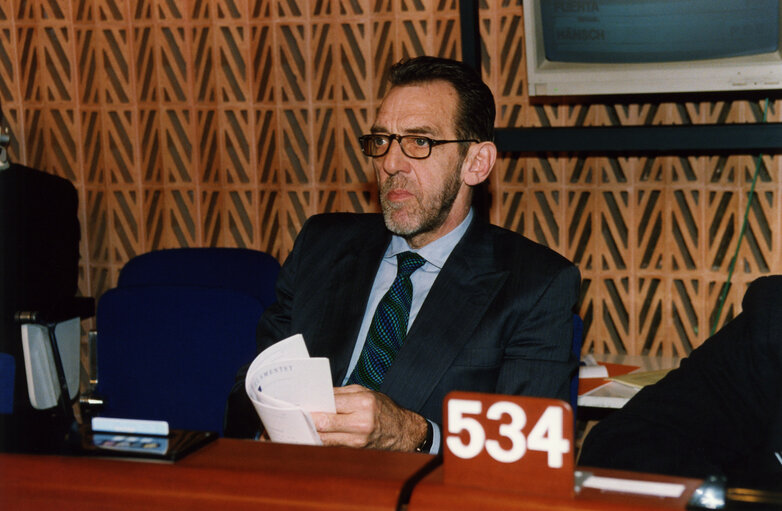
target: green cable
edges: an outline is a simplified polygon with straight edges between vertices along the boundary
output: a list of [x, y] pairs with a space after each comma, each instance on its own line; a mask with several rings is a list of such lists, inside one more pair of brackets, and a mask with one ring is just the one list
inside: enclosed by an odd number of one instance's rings
[[[762, 154], [758, 154], [756, 161], [756, 167], [748, 197], [746, 209], [741, 227], [737, 245], [729, 267], [728, 277], [719, 299], [718, 311], [711, 329], [709, 336], [712, 336], [716, 332], [724, 304], [738, 257], [740, 246], [744, 236], [751, 206], [754, 196], [755, 185], [759, 174], [760, 166], [762, 159]], [[769, 101], [768, 97], [765, 100], [762, 123], [766, 123]]]

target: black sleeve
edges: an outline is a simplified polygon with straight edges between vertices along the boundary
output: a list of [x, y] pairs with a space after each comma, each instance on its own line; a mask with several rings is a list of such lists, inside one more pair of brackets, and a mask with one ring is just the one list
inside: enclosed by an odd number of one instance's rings
[[643, 389], [622, 409], [615, 412], [595, 426], [585, 438], [579, 461], [582, 465], [699, 477], [715, 474], [734, 476], [738, 467], [748, 466], [746, 461], [762, 449], [772, 435], [774, 417], [780, 404], [780, 365], [781, 341], [775, 333], [780, 331], [782, 319], [775, 317], [782, 306], [782, 278], [760, 279], [752, 284], [744, 299], [742, 312], [683, 360], [680, 368], [671, 372], [657, 384]]

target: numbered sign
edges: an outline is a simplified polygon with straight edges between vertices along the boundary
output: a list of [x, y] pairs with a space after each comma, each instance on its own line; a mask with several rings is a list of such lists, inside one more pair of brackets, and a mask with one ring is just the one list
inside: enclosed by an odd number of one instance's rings
[[573, 495], [574, 470], [573, 420], [571, 406], [562, 400], [465, 392], [453, 392], [448, 394], [444, 403], [444, 483], [537, 494]]

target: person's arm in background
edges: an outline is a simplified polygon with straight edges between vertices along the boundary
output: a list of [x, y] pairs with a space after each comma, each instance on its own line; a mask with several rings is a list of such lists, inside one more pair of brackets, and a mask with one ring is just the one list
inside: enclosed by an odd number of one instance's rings
[[533, 305], [523, 317], [519, 317], [511, 338], [506, 347], [504, 359], [497, 382], [496, 393], [555, 398], [569, 402], [571, 378], [578, 366], [572, 351], [574, 308], [577, 302], [580, 285], [580, 273], [574, 265], [568, 265], [554, 273], [547, 285], [542, 287]]
[[640, 391], [627, 405], [600, 422], [587, 434], [578, 463], [584, 465], [703, 478], [712, 475], [729, 475], [743, 465], [744, 459], [758, 452], [772, 433], [768, 430], [773, 426], [772, 415], [780, 405], [782, 344], [779, 333], [782, 323], [778, 313], [782, 308], [782, 277], [760, 279], [751, 285], [743, 301], [743, 311], [682, 361], [680, 368], [671, 372], [661, 381]]

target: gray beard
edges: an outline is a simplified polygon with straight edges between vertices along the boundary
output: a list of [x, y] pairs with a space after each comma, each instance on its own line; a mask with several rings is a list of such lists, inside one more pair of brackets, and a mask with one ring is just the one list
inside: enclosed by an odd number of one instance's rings
[[458, 194], [460, 185], [457, 172], [453, 172], [438, 196], [432, 204], [422, 204], [416, 201], [416, 208], [413, 215], [415, 219], [403, 225], [396, 222], [393, 217], [393, 213], [404, 206], [391, 203], [385, 199], [385, 195], [389, 189], [399, 185], [399, 181], [395, 176], [387, 180], [383, 185], [380, 192], [380, 199], [386, 227], [393, 233], [407, 239], [412, 238], [420, 234], [433, 231], [440, 227], [445, 221]]

